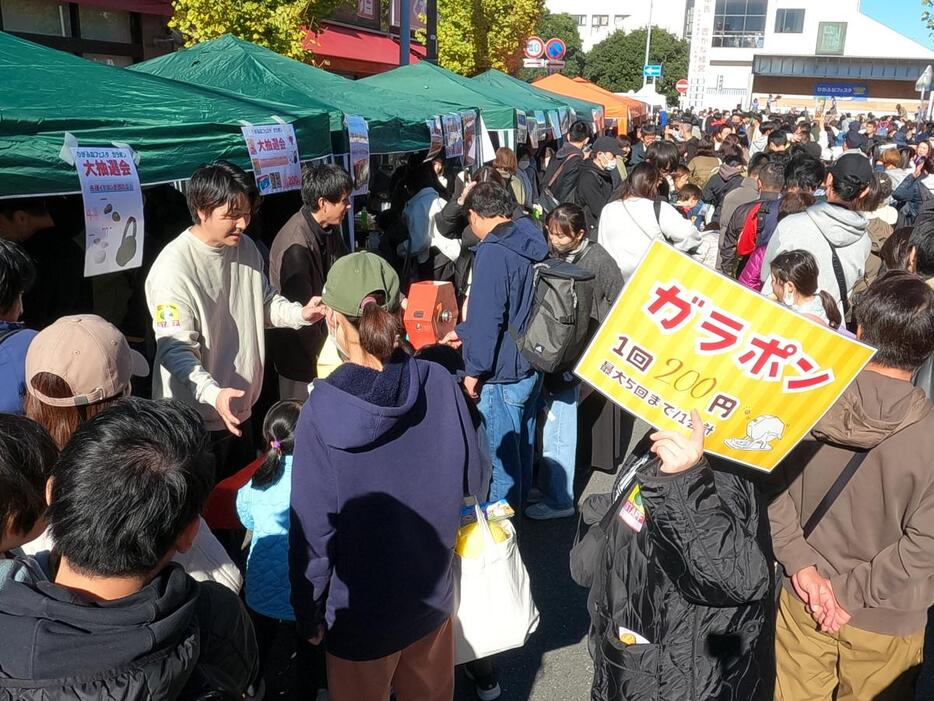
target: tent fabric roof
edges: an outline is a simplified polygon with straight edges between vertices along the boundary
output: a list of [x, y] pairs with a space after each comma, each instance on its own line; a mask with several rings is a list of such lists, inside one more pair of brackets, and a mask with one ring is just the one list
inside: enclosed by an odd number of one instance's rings
[[410, 101], [417, 102], [426, 99], [438, 99], [468, 108], [473, 107], [480, 108], [487, 129], [495, 130], [514, 129], [516, 125], [516, 106], [511, 104], [507, 99], [494, 97], [496, 91], [427, 62], [421, 62], [415, 65], [403, 66], [387, 72], [362, 79], [358, 83], [379, 87], [406, 93]]
[[[453, 105], [429, 96], [414, 102], [410, 96], [353, 81], [281, 55], [265, 48], [228, 35], [132, 66], [130, 70], [139, 71], [236, 95], [288, 104], [293, 111], [322, 110], [328, 113], [335, 151], [347, 152], [344, 118], [346, 114], [363, 116], [368, 122], [371, 153], [414, 151], [429, 148], [430, 137], [425, 121], [434, 115], [461, 109], [461, 104]], [[472, 106], [467, 102], [462, 109]]]
[[502, 96], [514, 103], [517, 108], [529, 113], [535, 110], [546, 110], [564, 107], [572, 107], [578, 114], [578, 118], [592, 123], [592, 110], [601, 106], [594, 103], [587, 102], [566, 96], [560, 96], [532, 86], [525, 82], [494, 69], [492, 69], [471, 79], [472, 82], [485, 86], [486, 89], [499, 91]]
[[331, 153], [327, 113], [310, 109], [298, 115], [286, 105], [224, 95], [217, 92], [89, 61], [0, 32], [0, 129], [0, 197], [80, 192], [76, 169], [59, 156], [68, 132], [82, 145], [129, 144], [140, 157], [138, 171], [143, 185], [187, 179], [199, 165], [223, 157], [245, 168], [252, 167], [241, 132], [241, 121], [269, 123], [273, 114], [293, 125], [303, 159], [319, 158]]
[[619, 129], [622, 134], [628, 131], [631, 105], [630, 101], [619, 97], [586, 81], [581, 82], [556, 73], [536, 80], [533, 85], [537, 87], [561, 95], [567, 95], [599, 104], [604, 107], [606, 117], [619, 120]]
[[[378, 32], [324, 23], [320, 32], [316, 35], [310, 31], [306, 36], [304, 46], [318, 57], [328, 57], [361, 60], [383, 66], [383, 70], [398, 66], [400, 57], [399, 39]], [[412, 42], [410, 50], [410, 61], [413, 65], [426, 57], [426, 47]]]

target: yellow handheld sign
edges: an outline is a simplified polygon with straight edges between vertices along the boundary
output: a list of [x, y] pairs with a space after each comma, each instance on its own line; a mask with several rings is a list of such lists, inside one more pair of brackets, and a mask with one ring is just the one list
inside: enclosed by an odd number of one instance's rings
[[690, 411], [696, 408], [704, 419], [707, 452], [770, 472], [815, 424], [874, 355], [874, 349], [804, 317], [707, 268], [663, 242], [655, 240], [579, 362], [575, 373], [624, 409], [661, 429], [690, 429]]

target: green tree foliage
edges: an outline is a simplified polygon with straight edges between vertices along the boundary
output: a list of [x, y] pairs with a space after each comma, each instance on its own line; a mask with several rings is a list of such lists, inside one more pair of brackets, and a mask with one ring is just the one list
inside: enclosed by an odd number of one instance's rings
[[[546, 12], [538, 22], [533, 34], [546, 42], [552, 38], [558, 38], [563, 40], [567, 48], [565, 59], [567, 65], [558, 72], [571, 77], [583, 76], [586, 59], [586, 55], [583, 50], [576, 20], [571, 15], [564, 13], [552, 13]], [[524, 80], [530, 81], [546, 75], [546, 69], [528, 69], [522, 68], [517, 76]]]
[[521, 65], [522, 52], [525, 41], [532, 33], [544, 10], [544, 0], [438, 0], [438, 40], [439, 62], [442, 67], [461, 74], [471, 76], [492, 68], [515, 74]]
[[185, 38], [187, 46], [229, 33], [242, 39], [262, 45], [284, 55], [301, 60], [310, 57], [311, 53], [304, 46], [306, 29], [316, 29], [318, 18], [325, 17], [344, 1], [342, 0], [173, 0], [174, 14], [168, 25], [178, 30]]
[[932, 36], [934, 36], [934, 13], [931, 9], [934, 5], [934, 0], [921, 0], [922, 12], [921, 18], [927, 27]]
[[[593, 47], [587, 55], [585, 77], [589, 80], [612, 92], [623, 92], [639, 89], [643, 83], [642, 72], [646, 39], [646, 28], [641, 28], [628, 33], [617, 31]], [[688, 41], [682, 40], [662, 29], [653, 27], [651, 41], [649, 64], [663, 64], [663, 77], [657, 82], [657, 91], [674, 101], [679, 97], [674, 85], [678, 80], [687, 77], [688, 72], [690, 45]]]

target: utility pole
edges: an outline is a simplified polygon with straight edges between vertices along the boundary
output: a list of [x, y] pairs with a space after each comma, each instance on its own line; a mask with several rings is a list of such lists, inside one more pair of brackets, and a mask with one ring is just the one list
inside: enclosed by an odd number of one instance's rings
[[427, 57], [427, 62], [438, 64], [438, 49], [437, 34], [438, 12], [438, 0], [427, 0], [426, 9]]
[[399, 0], [400, 6], [400, 57], [399, 66], [409, 65], [410, 59], [411, 18], [411, 0]]
[[[644, 65], [648, 65], [651, 41], [652, 23], [653, 0], [649, 0], [649, 9], [648, 22], [646, 27], [647, 31], [647, 35], [645, 52]], [[643, 71], [643, 87], [647, 84], [648, 80], [647, 76], [645, 75], [645, 71]]]

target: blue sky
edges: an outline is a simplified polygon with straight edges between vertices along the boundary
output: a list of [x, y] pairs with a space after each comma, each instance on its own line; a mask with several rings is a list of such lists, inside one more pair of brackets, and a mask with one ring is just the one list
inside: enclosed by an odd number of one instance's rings
[[934, 42], [921, 20], [921, 0], [861, 0], [861, 9], [863, 13], [879, 21], [922, 44], [934, 50]]

